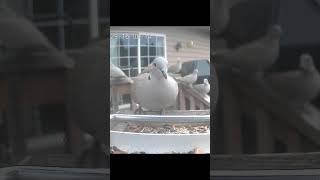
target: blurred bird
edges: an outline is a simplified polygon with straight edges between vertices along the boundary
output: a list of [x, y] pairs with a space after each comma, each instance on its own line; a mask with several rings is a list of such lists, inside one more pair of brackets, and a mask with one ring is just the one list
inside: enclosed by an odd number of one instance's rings
[[176, 81], [172, 77], [167, 74], [168, 69], [167, 68], [167, 63], [165, 59], [161, 57], [157, 57], [151, 64], [150, 69], [150, 73], [145, 73], [138, 76], [134, 79], [134, 82], [131, 87], [131, 94], [134, 102], [139, 104], [141, 108], [144, 108], [153, 111], [161, 111], [161, 115], [165, 108], [174, 104], [176, 100], [178, 93], [178, 86]]
[[267, 82], [275, 92], [282, 96], [287, 101], [298, 106], [303, 106], [307, 103], [316, 98], [320, 90], [320, 76], [318, 71], [314, 64], [313, 57], [309, 54], [302, 54], [300, 57], [299, 69], [287, 72], [281, 73], [274, 73], [266, 78]]
[[183, 77], [177, 77], [178, 80], [182, 82], [187, 84], [188, 85], [190, 86], [188, 87], [192, 87], [192, 84], [196, 82], [197, 80], [198, 69], [194, 69], [193, 73], [185, 76]]
[[210, 10], [211, 14], [210, 16], [211, 22], [211, 26], [215, 35], [219, 35], [223, 33], [226, 29], [228, 25], [230, 18], [230, 11], [232, 7], [241, 2], [247, 1], [249, 0], [213, 0], [210, 4]]
[[12, 10], [6, 7], [2, 6], [0, 9], [0, 61], [1, 65], [0, 67], [0, 71], [4, 72], [13, 71], [33, 71], [41, 69], [69, 69], [74, 67], [74, 61], [70, 58], [64, 53], [55, 48], [49, 41], [44, 34], [39, 31], [29, 20], [22, 16], [18, 15]]
[[168, 72], [172, 73], [176, 73], [175, 74], [180, 72], [182, 67], [182, 63], [181, 60], [178, 60], [176, 64], [172, 65], [169, 67]]
[[118, 67], [116, 66], [112, 63], [110, 63], [110, 77], [113, 78], [117, 79], [128, 78], [124, 72]]
[[263, 72], [273, 64], [277, 60], [279, 52], [279, 42], [280, 38], [281, 30], [280, 26], [274, 24], [269, 30], [264, 37], [261, 38], [247, 44], [245, 44], [237, 48], [231, 49], [220, 50], [212, 53], [212, 57], [213, 61], [219, 64], [226, 64], [236, 68], [240, 69], [241, 72], [248, 73], [252, 73]]
[[199, 92], [204, 95], [209, 93], [210, 91], [210, 85], [208, 81], [209, 80], [205, 78], [203, 82], [203, 84], [194, 85], [194, 88]]

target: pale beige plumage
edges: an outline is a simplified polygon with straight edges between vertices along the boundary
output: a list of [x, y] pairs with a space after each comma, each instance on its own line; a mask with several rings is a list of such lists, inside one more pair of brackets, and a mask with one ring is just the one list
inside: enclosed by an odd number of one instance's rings
[[300, 57], [300, 69], [282, 73], [274, 73], [267, 77], [267, 82], [276, 93], [280, 95], [288, 101], [294, 103], [298, 105], [303, 105], [308, 102], [316, 98], [320, 90], [320, 77], [319, 73], [314, 64], [312, 56], [308, 54], [302, 54]]
[[[173, 105], [176, 101], [178, 93], [178, 86], [176, 81], [172, 77], [168, 75], [165, 78], [161, 71], [163, 70], [163, 73], [167, 73], [167, 64], [164, 58], [160, 58], [160, 61], [154, 61], [151, 65], [150, 73], [145, 73], [141, 74], [133, 79], [133, 83], [131, 89], [131, 96], [134, 102], [139, 104], [142, 107], [149, 110], [158, 111], [163, 110], [167, 107]], [[156, 65], [153, 64], [156, 63]]]

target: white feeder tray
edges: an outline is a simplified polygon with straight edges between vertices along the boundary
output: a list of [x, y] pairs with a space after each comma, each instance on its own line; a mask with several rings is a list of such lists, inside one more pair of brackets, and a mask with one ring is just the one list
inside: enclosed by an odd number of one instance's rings
[[210, 124], [210, 115], [201, 115], [197, 116], [193, 115], [178, 115], [180, 116], [172, 115], [161, 116], [147, 115], [135, 115], [115, 114], [110, 116], [111, 127], [110, 136], [110, 146], [114, 146], [120, 149], [129, 153], [146, 152], [144, 153], [151, 154], [178, 153], [187, 153], [197, 148], [201, 149], [205, 153], [210, 153], [210, 133], [188, 134], [163, 134], [141, 133], [125, 132], [117, 130], [112, 130], [115, 124], [127, 122], [130, 123], [139, 123], [146, 122], [147, 124], [158, 123], [174, 124], [178, 123], [197, 124]]

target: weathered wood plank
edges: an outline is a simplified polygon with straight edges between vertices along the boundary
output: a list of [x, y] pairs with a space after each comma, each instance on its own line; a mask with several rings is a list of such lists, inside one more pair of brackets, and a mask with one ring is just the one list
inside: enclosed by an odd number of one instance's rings
[[255, 170], [259, 169], [261, 170], [266, 169], [264, 170], [279, 169], [277, 170], [284, 169], [307, 169], [320, 168], [320, 152], [315, 153], [294, 153], [272, 154], [245, 155], [212, 155], [210, 163], [211, 165], [210, 169], [213, 170]]
[[190, 108], [190, 110], [195, 110], [196, 105], [195, 102], [195, 98], [193, 96], [189, 96]]
[[184, 92], [181, 90], [179, 90], [179, 106], [180, 108], [178, 109], [182, 110], [186, 110], [186, 105]]

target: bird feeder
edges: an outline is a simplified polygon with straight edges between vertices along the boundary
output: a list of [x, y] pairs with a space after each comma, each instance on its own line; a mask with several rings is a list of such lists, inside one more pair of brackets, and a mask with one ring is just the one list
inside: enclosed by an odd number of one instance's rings
[[125, 151], [129, 153], [144, 152], [150, 154], [162, 154], [171, 152], [184, 154], [196, 148], [200, 149], [205, 153], [210, 153], [210, 131], [205, 133], [189, 134], [191, 133], [183, 134], [176, 133], [174, 134], [150, 133], [146, 133], [128, 132], [124, 131], [124, 124], [129, 123], [155, 124], [159, 123], [172, 124], [185, 124], [189, 125], [196, 124], [203, 124], [210, 125], [210, 115], [167, 115], [163, 116], [149, 115], [136, 115], [118, 114], [114, 114], [110, 116], [111, 131], [110, 132], [110, 146], [113, 147], [114, 146]]

